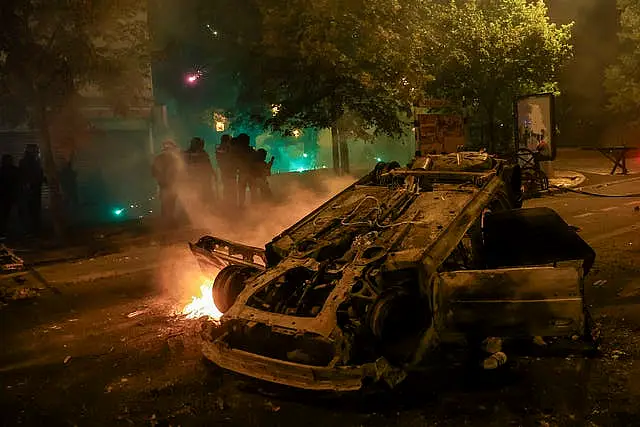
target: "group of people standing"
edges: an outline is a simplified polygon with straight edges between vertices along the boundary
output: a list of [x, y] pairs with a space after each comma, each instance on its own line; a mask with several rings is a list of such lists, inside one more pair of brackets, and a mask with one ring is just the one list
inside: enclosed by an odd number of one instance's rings
[[[164, 142], [161, 151], [154, 160], [151, 172], [159, 185], [162, 216], [166, 224], [175, 225], [177, 220], [178, 196], [184, 196], [184, 200], [195, 199], [201, 209], [203, 208], [212, 212], [214, 204], [218, 199], [218, 178], [209, 156], [205, 149], [205, 141], [199, 137], [193, 137], [188, 150], [182, 152], [175, 142], [170, 140]], [[228, 212], [236, 212], [235, 208], [243, 209], [246, 203], [246, 194], [248, 189], [252, 202], [270, 199], [271, 193], [267, 178], [270, 174], [274, 158], [266, 162], [267, 152], [263, 149], [256, 150], [251, 146], [249, 136], [243, 133], [235, 137], [224, 134], [216, 150], [216, 161], [220, 170], [220, 179], [222, 183], [222, 208]]]
[[216, 160], [220, 169], [223, 189], [223, 201], [226, 206], [234, 206], [241, 209], [245, 207], [247, 189], [253, 203], [261, 200], [269, 200], [272, 194], [267, 179], [271, 174], [271, 170], [274, 160], [273, 155], [268, 163], [266, 160], [268, 152], [264, 149], [255, 150], [250, 144], [250, 139], [248, 135], [243, 133], [234, 138], [229, 135], [223, 135], [221, 141], [216, 150]]
[[13, 156], [9, 154], [3, 154], [0, 163], [0, 236], [6, 236], [12, 212], [16, 209], [22, 222], [23, 229], [28, 234], [34, 234], [40, 231], [42, 206], [42, 190], [45, 180], [38, 145], [34, 144], [27, 144], [24, 154], [16, 166]]

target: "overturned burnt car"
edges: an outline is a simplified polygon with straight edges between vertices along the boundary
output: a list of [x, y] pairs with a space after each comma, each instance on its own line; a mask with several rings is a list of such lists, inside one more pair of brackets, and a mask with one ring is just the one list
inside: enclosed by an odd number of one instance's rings
[[384, 381], [393, 387], [414, 369], [418, 369], [438, 343], [461, 340], [470, 343], [482, 337], [586, 337], [590, 335], [583, 280], [596, 258], [592, 249], [554, 211], [544, 208], [522, 209], [518, 167], [482, 153], [467, 152], [418, 158], [405, 168], [396, 163], [382, 164], [269, 242], [264, 250], [206, 236], [190, 246], [205, 274], [220, 270], [213, 287], [214, 300], [224, 314], [219, 325], [205, 328], [203, 352], [207, 358], [223, 368], [263, 380], [306, 389], [347, 391], [358, 389], [371, 382]]

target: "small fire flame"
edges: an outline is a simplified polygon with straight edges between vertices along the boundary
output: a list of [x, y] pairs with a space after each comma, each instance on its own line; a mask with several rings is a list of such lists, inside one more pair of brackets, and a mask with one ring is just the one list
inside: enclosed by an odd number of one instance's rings
[[182, 312], [188, 319], [197, 319], [206, 317], [211, 319], [217, 321], [223, 316], [216, 306], [213, 298], [212, 289], [214, 281], [205, 279], [203, 284], [200, 287], [201, 297], [192, 297], [192, 302], [185, 306]]

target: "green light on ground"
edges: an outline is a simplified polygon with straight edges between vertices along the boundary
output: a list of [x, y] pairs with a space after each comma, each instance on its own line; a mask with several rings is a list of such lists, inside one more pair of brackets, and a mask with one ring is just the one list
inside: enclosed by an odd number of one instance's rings
[[380, 157], [376, 157], [375, 161], [376, 160], [378, 162], [382, 162], [382, 159]]
[[113, 210], [113, 214], [116, 216], [120, 216], [124, 213], [125, 209], [119, 208], [121, 209], [115, 209]]

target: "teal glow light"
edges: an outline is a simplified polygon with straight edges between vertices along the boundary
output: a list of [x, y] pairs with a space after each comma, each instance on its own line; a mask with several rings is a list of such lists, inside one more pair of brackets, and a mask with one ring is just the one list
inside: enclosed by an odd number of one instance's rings
[[376, 160], [378, 162], [382, 162], [382, 159], [380, 157], [376, 157], [375, 161]]
[[289, 171], [293, 172], [297, 172], [299, 173], [307, 171], [313, 169], [312, 165], [310, 163], [310, 159], [300, 158], [299, 158], [289, 164]]
[[120, 209], [115, 209], [114, 208], [113, 213], [115, 216], [119, 216], [123, 214], [125, 210], [126, 209], [118, 208]]

